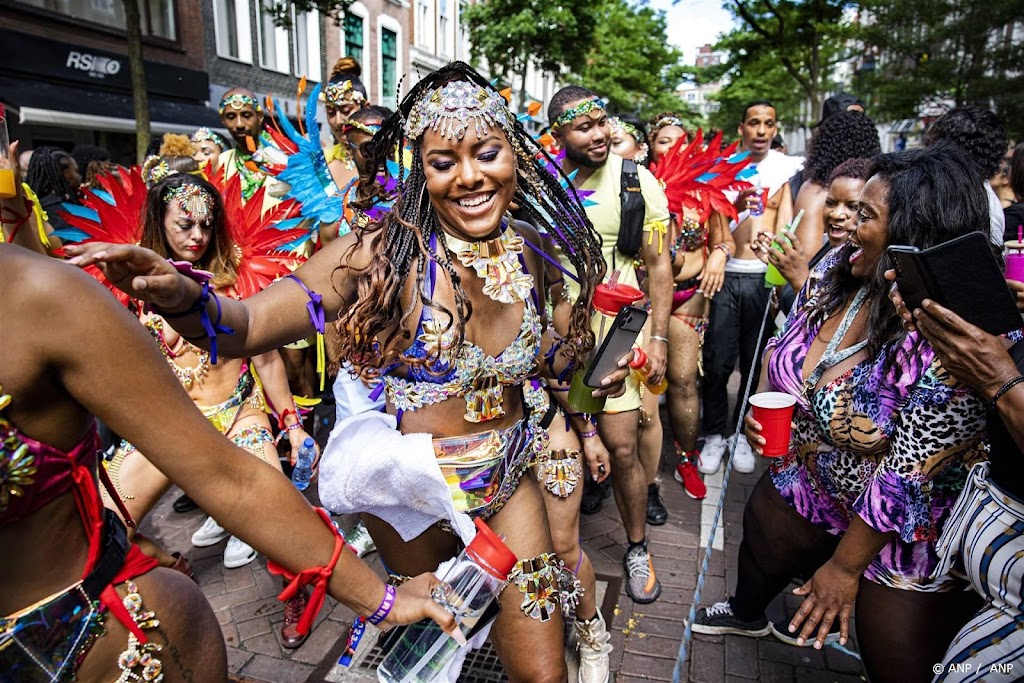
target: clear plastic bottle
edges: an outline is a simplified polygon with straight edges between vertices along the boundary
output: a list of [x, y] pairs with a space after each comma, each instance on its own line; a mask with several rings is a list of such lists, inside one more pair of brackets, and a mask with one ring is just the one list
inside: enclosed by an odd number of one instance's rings
[[650, 359], [643, 350], [639, 348], [634, 348], [634, 358], [629, 365], [633, 371], [648, 388], [652, 392], [659, 395], [664, 393], [668, 387], [668, 382], [667, 378], [663, 376], [661, 381], [656, 384], [651, 384], [648, 380], [651, 368]]
[[304, 441], [299, 451], [296, 464], [293, 469], [291, 480], [298, 490], [303, 491], [308, 487], [312, 476], [312, 466], [316, 455], [314, 439], [307, 437]]
[[[433, 598], [453, 614], [463, 634], [469, 635], [487, 608], [503, 589], [507, 576], [516, 562], [516, 557], [493, 531], [481, 519], [476, 519], [477, 535], [467, 548], [459, 555], [434, 592]], [[460, 646], [435, 623], [431, 621], [418, 623], [410, 627], [377, 668], [378, 680], [387, 683], [426, 683], [443, 679], [445, 671]]]

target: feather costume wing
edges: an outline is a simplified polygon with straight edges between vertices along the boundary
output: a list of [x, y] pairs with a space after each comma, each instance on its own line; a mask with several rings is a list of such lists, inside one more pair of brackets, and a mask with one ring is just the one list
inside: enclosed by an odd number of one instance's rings
[[653, 174], [663, 183], [671, 214], [679, 216], [686, 207], [700, 213], [700, 223], [706, 222], [712, 212], [719, 212], [736, 220], [737, 214], [735, 208], [725, 195], [725, 190], [750, 187], [743, 179], [753, 174], [753, 170], [747, 168], [747, 151], [736, 155], [738, 141], [722, 150], [722, 132], [717, 133], [705, 146], [703, 130], [699, 129], [691, 142], [682, 137], [652, 168]]
[[[97, 176], [101, 188], [82, 191], [82, 204], [63, 204], [60, 213], [70, 227], [54, 231], [54, 235], [66, 243], [110, 242], [117, 244], [138, 244], [142, 236], [143, 215], [148, 191], [142, 177], [140, 167], [122, 168], [112, 173]], [[126, 306], [131, 302], [130, 297], [112, 285], [97, 267], [89, 266], [84, 270], [108, 288]]]
[[308, 230], [300, 224], [298, 203], [288, 199], [262, 213], [264, 187], [259, 188], [249, 201], [242, 204], [240, 178], [236, 173], [219, 189], [223, 198], [227, 229], [232, 242], [232, 259], [238, 272], [237, 281], [227, 290], [230, 296], [243, 298], [254, 295], [278, 279], [289, 274], [306, 260], [292, 251], [296, 242], [301, 244], [309, 235]]

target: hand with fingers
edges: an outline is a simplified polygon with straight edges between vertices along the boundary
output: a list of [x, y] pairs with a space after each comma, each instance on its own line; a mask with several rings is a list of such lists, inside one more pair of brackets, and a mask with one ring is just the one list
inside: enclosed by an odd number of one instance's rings
[[601, 483], [611, 475], [611, 465], [609, 452], [595, 429], [594, 433], [590, 433], [586, 436], [581, 437], [585, 462], [594, 482]]
[[988, 333], [969, 323], [950, 310], [926, 298], [922, 303], [923, 309], [918, 309], [913, 313], [917, 329], [931, 345], [943, 366], [953, 377], [976, 390], [988, 400], [992, 400], [1001, 387], [1009, 380], [1020, 374], [1002, 339]]
[[603, 379], [601, 388], [595, 389], [591, 392], [594, 398], [599, 398], [603, 397], [614, 398], [618, 397], [624, 394], [626, 389], [625, 380], [629, 375], [631, 371], [628, 364], [634, 359], [634, 353], [632, 349], [617, 362], [618, 369]]
[[751, 244], [751, 248], [762, 262], [775, 266], [783, 277], [797, 290], [801, 288], [809, 276], [809, 257], [805, 252], [802, 244], [794, 231], [784, 229], [778, 236], [765, 232], [760, 232]]
[[831, 559], [819, 568], [808, 582], [793, 591], [795, 595], [805, 596], [804, 601], [791, 621], [788, 628], [790, 634], [800, 632], [796, 642], [801, 646], [810, 639], [814, 639], [814, 648], [821, 650], [834, 622], [838, 617], [840, 633], [839, 643], [845, 646], [849, 636], [849, 624], [855, 600], [858, 592], [860, 576], [845, 570]]
[[432, 598], [432, 591], [442, 582], [432, 573], [424, 573], [406, 582], [398, 587], [394, 604], [388, 616], [382, 624], [386, 628], [399, 625], [414, 623], [428, 617], [434, 621], [460, 645], [465, 645], [466, 641], [452, 613], [445, 609]]
[[195, 295], [189, 297], [189, 287], [200, 289], [196, 283], [183, 275], [167, 260], [151, 250], [133, 245], [94, 242], [63, 247], [69, 263], [83, 268], [92, 265], [98, 267], [112, 284], [130, 296], [170, 312], [182, 308], [185, 303], [193, 300]]
[[896, 271], [893, 269], [885, 270], [884, 277], [893, 283], [890, 289], [889, 298], [895, 308], [897, 313], [901, 319], [904, 329], [910, 332], [916, 331], [913, 315], [906, 305], [899, 291], [898, 285], [896, 282]]
[[1012, 293], [1013, 293], [1018, 310], [1024, 313], [1024, 282], [1007, 279], [1007, 284]]
[[725, 268], [729, 258], [723, 248], [712, 248], [706, 259], [703, 270], [697, 277], [700, 284], [699, 291], [705, 295], [708, 299], [712, 299], [724, 287], [725, 273]]

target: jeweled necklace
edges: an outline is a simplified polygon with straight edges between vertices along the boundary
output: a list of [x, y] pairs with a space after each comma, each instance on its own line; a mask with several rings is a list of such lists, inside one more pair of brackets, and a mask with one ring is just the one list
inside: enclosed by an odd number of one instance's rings
[[[164, 338], [163, 320], [159, 318], [151, 318], [146, 325], [158, 342], [159, 347], [166, 360], [179, 381], [188, 390], [196, 383], [201, 383], [209, 371], [209, 352], [194, 346], [182, 339], [184, 347], [179, 353], [174, 353]], [[199, 362], [193, 367], [181, 367], [174, 361], [185, 349], [190, 349], [198, 356]]]
[[483, 292], [493, 300], [504, 303], [513, 303], [527, 300], [533, 288], [533, 277], [524, 271], [519, 256], [523, 251], [524, 242], [522, 238], [507, 226], [497, 238], [478, 242], [470, 242], [445, 234], [447, 249], [456, 256], [465, 267], [473, 268], [478, 277], [484, 278]]

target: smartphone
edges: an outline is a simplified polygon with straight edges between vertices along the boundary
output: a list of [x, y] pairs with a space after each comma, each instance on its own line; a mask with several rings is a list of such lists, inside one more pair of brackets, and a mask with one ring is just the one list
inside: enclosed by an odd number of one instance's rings
[[907, 245], [892, 245], [887, 248], [887, 252], [893, 261], [901, 296], [907, 309], [911, 312], [920, 307], [927, 294], [925, 290], [924, 279], [918, 267], [918, 261], [912, 255], [920, 254], [920, 249], [916, 247]]
[[589, 367], [584, 377], [584, 385], [593, 388], [601, 388], [601, 381], [618, 369], [618, 361], [630, 351], [646, 321], [648, 316], [647, 310], [634, 306], [625, 306], [620, 310], [604, 340]]

